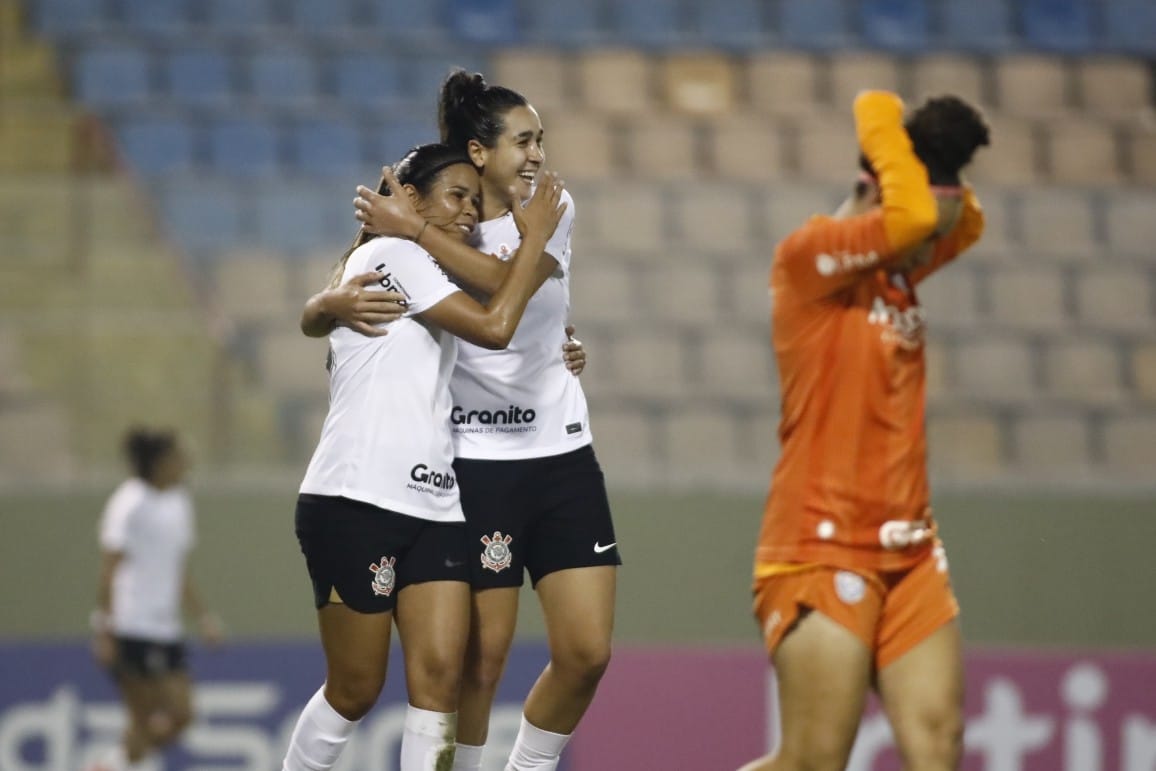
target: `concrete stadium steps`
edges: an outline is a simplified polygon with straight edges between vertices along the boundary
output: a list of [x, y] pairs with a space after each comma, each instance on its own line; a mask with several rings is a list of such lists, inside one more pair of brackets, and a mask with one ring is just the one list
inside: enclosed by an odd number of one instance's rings
[[0, 19], [0, 41], [0, 95], [6, 100], [59, 98], [62, 92], [62, 84], [54, 50], [46, 42], [6, 37], [8, 28], [6, 20]]

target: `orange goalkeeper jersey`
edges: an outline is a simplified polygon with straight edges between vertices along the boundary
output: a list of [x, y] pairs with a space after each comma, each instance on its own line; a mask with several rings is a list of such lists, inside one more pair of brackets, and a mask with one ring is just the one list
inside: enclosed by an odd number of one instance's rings
[[962, 216], [953, 231], [936, 242], [929, 262], [905, 273], [893, 266], [909, 250], [926, 241], [935, 230], [936, 207], [924, 167], [918, 162], [902, 124], [902, 103], [890, 94], [873, 91], [856, 99], [855, 113], [860, 145], [879, 175], [882, 205], [869, 213], [842, 220], [817, 215], [781, 242], [776, 251], [771, 272], [772, 336], [781, 382], [780, 459], [773, 475], [756, 554], [757, 563], [820, 562], [850, 569], [891, 570], [906, 568], [923, 556], [933, 539], [926, 466], [924, 333], [925, 318], [914, 291], [915, 284], [977, 240], [983, 229], [983, 215], [971, 191], [966, 189]]

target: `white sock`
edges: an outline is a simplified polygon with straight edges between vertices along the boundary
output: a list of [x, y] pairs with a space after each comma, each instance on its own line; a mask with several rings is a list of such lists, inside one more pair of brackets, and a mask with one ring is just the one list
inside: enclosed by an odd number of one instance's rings
[[519, 731], [505, 771], [553, 771], [557, 768], [561, 753], [572, 735], [552, 733], [536, 727], [529, 723], [523, 714]]
[[336, 712], [324, 697], [324, 684], [313, 696], [302, 711], [291, 737], [283, 765], [283, 771], [328, 771], [337, 761], [350, 735], [359, 721], [349, 721]]
[[410, 705], [406, 713], [401, 749], [400, 771], [443, 771], [449, 767], [454, 755], [457, 713], [443, 713], [420, 709]]
[[454, 762], [451, 771], [481, 771], [484, 746], [469, 745], [457, 743], [455, 753]]

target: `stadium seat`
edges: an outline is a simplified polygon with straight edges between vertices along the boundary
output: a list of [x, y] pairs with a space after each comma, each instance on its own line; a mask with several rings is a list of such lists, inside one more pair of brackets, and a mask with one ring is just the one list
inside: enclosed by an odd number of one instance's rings
[[746, 258], [749, 254], [758, 250], [757, 233], [754, 225], [748, 192], [742, 187], [724, 181], [711, 183], [703, 182], [675, 194], [672, 207], [677, 228], [675, 234], [681, 247], [698, 254], [729, 254]]
[[867, 88], [900, 91], [900, 70], [897, 58], [885, 52], [837, 52], [830, 57], [830, 83], [831, 105], [837, 111], [842, 111], [849, 115], [856, 95]]
[[687, 4], [691, 14], [690, 31], [697, 44], [715, 48], [745, 51], [765, 47], [770, 43], [773, 37], [770, 32], [771, 20], [768, 15], [769, 4], [761, 0], [716, 0], [712, 2], [696, 2]]
[[663, 250], [667, 233], [667, 207], [663, 198], [661, 186], [650, 183], [629, 182], [617, 184], [601, 191], [597, 197], [587, 197], [575, 202], [587, 237], [596, 238], [609, 253], [647, 254]]
[[784, 45], [808, 49], [834, 49], [850, 45], [854, 40], [851, 30], [848, 8], [842, 0], [781, 0], [779, 5], [778, 36]]
[[970, 409], [963, 413], [931, 411], [927, 419], [927, 427], [930, 470], [935, 479], [956, 482], [975, 482], [979, 480], [989, 480], [1006, 467], [1000, 428], [996, 415], [975, 409]]
[[1106, 0], [1103, 4], [1104, 26], [1104, 45], [1110, 49], [1118, 52], [1151, 57], [1156, 53], [1156, 5], [1149, 0]]
[[357, 29], [367, 23], [368, 19], [361, 13], [361, 7], [356, 0], [328, 0], [321, 2], [314, 0], [288, 0], [288, 20], [292, 29], [307, 30], [309, 35], [328, 34], [344, 34]]
[[231, 62], [227, 52], [220, 47], [206, 48], [187, 48], [170, 50], [164, 63], [164, 71], [169, 98], [179, 105], [196, 106], [221, 106], [230, 102], [233, 98]]
[[1153, 108], [1153, 85], [1151, 71], [1145, 62], [1137, 58], [1096, 56], [1079, 58], [1075, 63], [1075, 73], [1079, 94], [1079, 102], [1084, 110], [1101, 117], [1136, 117]]
[[1080, 191], [1058, 189], [1023, 191], [1020, 195], [1020, 220], [1023, 242], [1028, 251], [1032, 253], [1078, 260], [1092, 259], [1098, 250], [1095, 205], [1094, 199]]
[[995, 63], [995, 78], [998, 102], [1001, 110], [1006, 114], [1019, 116], [1053, 118], [1061, 115], [1069, 109], [1069, 72], [1065, 63], [1060, 57], [1049, 55], [1018, 54], [1001, 57]]
[[1093, 41], [1091, 4], [1086, 0], [1021, 0], [1019, 4], [1024, 40], [1030, 45], [1041, 49], [1071, 54], [1082, 54], [1089, 50]]
[[717, 53], [691, 53], [676, 54], [665, 57], [660, 62], [659, 71], [663, 95], [668, 106], [677, 112], [691, 114], [730, 114], [737, 100], [738, 84], [735, 69], [730, 58]]
[[182, 178], [161, 187], [161, 205], [165, 224], [176, 240], [186, 251], [198, 256], [217, 253], [236, 244], [247, 228], [246, 200], [252, 193], [247, 190], [243, 195], [237, 187], [221, 180], [201, 180]]
[[1010, 49], [1016, 42], [1008, 0], [942, 0], [942, 21], [941, 46], [965, 52], [998, 52]]
[[360, 129], [356, 123], [349, 120], [317, 118], [310, 118], [295, 124], [288, 133], [289, 157], [297, 170], [306, 174], [320, 176], [350, 175], [357, 177], [359, 173], [374, 168], [374, 162], [367, 162]]
[[1156, 193], [1144, 189], [1120, 190], [1106, 199], [1106, 232], [1109, 246], [1114, 253], [1118, 254], [1138, 256], [1156, 260], [1156, 254], [1151, 246], [1156, 243], [1156, 217], [1152, 216], [1156, 209]]
[[[407, 97], [418, 103], [431, 106], [427, 109], [433, 110], [443, 82], [454, 69], [461, 68], [469, 72], [480, 72], [484, 75], [488, 75], [485, 58], [468, 51], [456, 50], [452, 47], [426, 46], [421, 50], [409, 53], [404, 57], [403, 66], [407, 68], [403, 84], [409, 87]], [[497, 82], [487, 77], [487, 82], [491, 84]]]
[[308, 51], [295, 48], [284, 48], [267, 46], [254, 49], [249, 62], [249, 93], [251, 98], [261, 104], [269, 106], [293, 106], [312, 103], [318, 94], [318, 74], [315, 60]]
[[1152, 464], [1151, 450], [1156, 446], [1156, 418], [1148, 411], [1131, 413], [1122, 410], [1120, 414], [1109, 416], [1103, 425], [1103, 466], [1119, 473], [1141, 473], [1145, 480], [1149, 480]]
[[419, 3], [412, 0], [376, 0], [371, 5], [376, 11], [376, 24], [389, 38], [399, 40], [444, 39], [450, 26], [449, 11], [452, 5], [447, 5], [446, 0], [423, 0]]
[[1133, 182], [1151, 188], [1156, 186], [1156, 128], [1144, 126], [1138, 126], [1131, 129], [1126, 138], [1126, 143], [1129, 161], [1128, 168]]
[[107, 44], [83, 49], [76, 59], [74, 79], [76, 93], [82, 102], [95, 107], [119, 107], [142, 102], [150, 97], [151, 91], [151, 63], [147, 54], [137, 46], [130, 44], [119, 45]]
[[1117, 345], [1112, 338], [1088, 335], [1073, 336], [1067, 335], [1061, 338], [1051, 338], [1043, 347], [1042, 360], [1043, 380], [1048, 395], [1091, 404], [1118, 400], [1124, 395], [1120, 378], [1122, 368]]
[[976, 57], [958, 54], [936, 54], [917, 58], [910, 64], [913, 104], [919, 105], [928, 97], [950, 94], [956, 95], [978, 106], [985, 102], [983, 83], [984, 79], [980, 63]]
[[525, 8], [525, 35], [527, 40], [535, 44], [557, 45], [555, 44], [586, 45], [600, 41], [604, 35], [599, 23], [599, 8], [596, 3], [588, 2], [542, 2], [527, 4]]
[[287, 255], [301, 255], [337, 243], [337, 218], [341, 209], [349, 205], [350, 195], [338, 200], [327, 188], [317, 186], [314, 182], [297, 177], [285, 179], [278, 187], [264, 190], [256, 200], [256, 244], [261, 248], [275, 250]]
[[339, 53], [333, 62], [334, 88], [336, 97], [348, 107], [388, 109], [402, 101], [405, 93], [402, 71], [396, 56], [359, 50]]
[[638, 290], [634, 301], [636, 316], [631, 321], [649, 320], [676, 325], [682, 323], [694, 325], [699, 330], [711, 329], [719, 322], [721, 307], [714, 299], [718, 297], [719, 269], [714, 263], [700, 259], [693, 249], [688, 248], [688, 256], [668, 255], [668, 261], [647, 264], [641, 269]]
[[812, 113], [820, 105], [819, 96], [824, 79], [824, 67], [816, 56], [806, 53], [785, 51], [755, 53], [746, 57], [747, 67], [746, 78], [748, 86], [750, 105], [757, 111], [770, 114], [797, 117]]
[[[490, 44], [511, 45], [521, 40], [522, 32], [518, 11], [517, 0], [450, 0], [448, 12], [449, 25], [458, 39], [477, 43]], [[588, 7], [590, 3], [570, 5]]]
[[373, 171], [382, 165], [391, 164], [397, 161], [414, 146], [437, 141], [438, 133], [434, 114], [425, 119], [410, 119], [384, 115], [369, 126], [367, 140], [367, 157], [370, 161], [370, 170]]
[[53, 36], [71, 36], [95, 30], [107, 24], [104, 0], [39, 0], [38, 2], [26, 4], [30, 19], [37, 30]]
[[234, 115], [210, 123], [207, 130], [209, 162], [214, 171], [226, 175], [242, 177], [273, 176], [282, 170], [281, 131], [273, 119], [260, 115]]
[[1037, 154], [1037, 132], [1034, 123], [1024, 120], [1003, 118], [997, 113], [990, 113], [985, 117], [991, 129], [992, 145], [979, 149], [969, 169], [969, 175], [978, 183], [992, 183], [1008, 185], [1025, 185], [1037, 182], [1041, 175]]
[[653, 82], [653, 59], [638, 50], [616, 49], [590, 49], [579, 54], [577, 71], [580, 92], [584, 106], [606, 113], [644, 115], [653, 111], [654, 101]]
[[853, 122], [849, 109], [835, 109], [817, 118], [809, 119], [800, 123], [796, 132], [796, 166], [801, 180], [812, 182], [843, 183], [848, 191], [858, 172], [858, 146]]
[[993, 266], [989, 273], [988, 289], [989, 320], [1002, 329], [1007, 328], [1014, 330], [1059, 330], [1068, 322], [1065, 304], [1065, 275], [1056, 265], [1025, 265], [1017, 264]]
[[617, 152], [617, 133], [613, 132], [609, 121], [605, 117], [584, 112], [559, 114], [543, 113], [542, 118], [545, 129], [545, 145], [548, 169], [556, 170], [568, 182], [587, 179], [598, 181], [621, 174], [623, 170]]
[[858, 5], [863, 38], [871, 46], [894, 51], [907, 52], [922, 50], [928, 46], [929, 12], [926, 0], [863, 0]]
[[571, 275], [571, 294], [574, 304], [574, 312], [579, 329], [579, 335], [583, 334], [581, 327], [584, 320], [589, 320], [595, 324], [636, 322], [642, 311], [636, 307], [639, 291], [635, 277], [636, 271], [623, 262], [606, 260], [596, 261], [584, 256], [587, 261], [580, 265]]
[[[736, 335], [734, 330], [717, 325], [703, 330], [698, 353], [700, 388], [704, 394], [729, 399], [755, 401], [769, 401], [775, 391], [775, 369], [773, 351], [765, 335]], [[760, 292], [759, 287], [751, 287], [751, 291]], [[704, 293], [710, 289], [708, 285], [703, 287]]]
[[714, 173], [725, 178], [739, 181], [764, 182], [783, 178], [786, 173], [784, 162], [783, 135], [777, 122], [764, 117], [732, 112], [711, 122], [709, 136], [709, 155]]
[[325, 392], [328, 382], [328, 375], [325, 368], [325, 346], [318, 346], [316, 341], [303, 336], [296, 329], [266, 329], [258, 340], [257, 358], [260, 381], [265, 388], [282, 395], [299, 396]]
[[234, 322], [246, 322], [268, 320], [280, 322], [298, 311], [290, 279], [290, 263], [282, 257], [267, 251], [236, 249], [223, 253], [213, 263], [212, 284], [215, 309]]
[[[751, 469], [744, 468], [748, 460], [742, 456], [738, 438], [738, 425], [728, 406], [692, 406], [682, 409], [671, 410], [665, 417], [666, 437], [665, 443], [667, 470], [681, 469], [671, 481], [683, 485], [700, 485], [710, 482], [728, 484], [739, 484], [742, 474], [749, 474]], [[703, 458], [711, 458], [711, 463], [702, 463]]]
[[995, 400], [1002, 402], [1023, 402], [1029, 400], [1036, 391], [1031, 352], [1025, 338], [1003, 334], [996, 337], [970, 336], [957, 342], [954, 351], [955, 372], [954, 392], [961, 396]]
[[147, 177], [191, 170], [196, 164], [194, 156], [194, 134], [185, 116], [166, 117], [155, 113], [126, 120], [120, 125], [117, 135], [121, 148], [134, 170]]
[[1131, 377], [1131, 381], [1134, 385], [1136, 394], [1139, 399], [1152, 403], [1156, 403], [1156, 339], [1152, 341], [1137, 343], [1130, 353], [1129, 362]]
[[761, 328], [766, 331], [769, 323], [771, 306], [769, 291], [770, 255], [774, 245], [768, 243], [754, 258], [735, 265], [725, 275], [723, 287], [727, 317], [752, 329]]
[[1078, 317], [1085, 329], [1098, 329], [1148, 331], [1153, 328], [1154, 322], [1152, 299], [1152, 275], [1148, 265], [1109, 267], [1098, 265], [1084, 270], [1076, 279], [1075, 294]]
[[1088, 421], [1077, 411], [1056, 409], [1048, 412], [1020, 414], [1014, 419], [1012, 435], [1014, 440], [1017, 467], [1049, 475], [1061, 475], [1068, 479], [1075, 473], [1088, 468], [1090, 461]]
[[[606, 473], [607, 480], [611, 485], [615, 482], [636, 485], [642, 480], [649, 480], [659, 464], [652, 459], [663, 442], [655, 436], [659, 433], [656, 421], [633, 405], [610, 404], [592, 411], [591, 426], [596, 438], [598, 458]], [[586, 379], [602, 378], [592, 372], [582, 376]]]
[[273, 0], [208, 0], [203, 3], [206, 25], [219, 33], [240, 34], [247, 34], [259, 33], [274, 24], [275, 14], [273, 8]]
[[781, 184], [766, 191], [764, 201], [758, 209], [756, 220], [765, 224], [765, 238], [769, 248], [804, 224], [812, 215], [833, 213], [841, 201], [846, 198], [849, 188], [845, 179], [833, 185]]
[[574, 66], [568, 54], [551, 48], [511, 48], [494, 50], [491, 55], [488, 76], [493, 82], [503, 84], [525, 95], [540, 110], [568, 109], [572, 103], [570, 76]]
[[690, 180], [701, 173], [697, 150], [697, 133], [694, 124], [686, 119], [668, 115], [657, 115], [653, 117], [637, 117], [630, 120], [624, 132], [625, 160], [629, 169], [633, 174], [646, 179], [677, 180]]
[[1071, 185], [1109, 185], [1118, 184], [1122, 177], [1118, 162], [1119, 152], [1115, 128], [1104, 121], [1069, 119], [1051, 124], [1047, 128], [1051, 178], [1056, 183]]
[[979, 285], [977, 272], [968, 262], [960, 260], [920, 283], [918, 290], [920, 301], [926, 310], [931, 331], [935, 333], [963, 328], [975, 327], [980, 318], [978, 310]]
[[175, 35], [186, 33], [190, 25], [188, 0], [119, 0], [119, 6], [124, 24], [131, 30], [150, 35]]
[[646, 47], [669, 47], [686, 42], [689, 37], [682, 25], [678, 0], [631, 0], [631, 2], [611, 2], [611, 39], [620, 45]]
[[625, 330], [615, 341], [614, 360], [614, 373], [621, 397], [631, 398], [662, 399], [676, 398], [688, 394], [691, 390], [687, 343], [682, 336], [672, 334], [669, 328], [658, 329], [651, 327], [633, 327]]

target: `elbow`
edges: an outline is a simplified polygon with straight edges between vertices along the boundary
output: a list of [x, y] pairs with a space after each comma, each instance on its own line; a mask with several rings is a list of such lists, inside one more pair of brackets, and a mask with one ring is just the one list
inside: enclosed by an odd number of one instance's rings
[[513, 324], [502, 321], [495, 321], [484, 328], [475, 343], [484, 348], [491, 350], [503, 350], [508, 347], [512, 339], [515, 328]]

